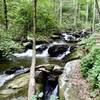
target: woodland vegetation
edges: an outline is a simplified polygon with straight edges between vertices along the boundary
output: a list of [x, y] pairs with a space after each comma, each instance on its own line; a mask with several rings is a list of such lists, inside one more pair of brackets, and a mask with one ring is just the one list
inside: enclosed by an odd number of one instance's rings
[[78, 33], [83, 30], [87, 30], [92, 31], [92, 34], [86, 36], [86, 37], [82, 38], [82, 41], [80, 41], [81, 46], [86, 52], [81, 58], [81, 65], [80, 70], [81, 68], [81, 73], [83, 76], [90, 84], [94, 94], [99, 95], [98, 93], [95, 93], [96, 90], [100, 90], [100, 46], [97, 45], [100, 43], [97, 43], [96, 39], [100, 37], [100, 35], [97, 37], [94, 34], [100, 34], [100, 5], [100, 1], [98, 0], [0, 0], [0, 61], [2, 61], [6, 59], [10, 59], [13, 53], [15, 52], [19, 52], [23, 47], [22, 45], [23, 41], [26, 41], [28, 37], [29, 37], [33, 38], [33, 57], [30, 74], [29, 97], [28, 99], [31, 100], [30, 98], [35, 94], [35, 80], [33, 80], [35, 75], [35, 61], [36, 63], [35, 54], [36, 53], [35, 46], [35, 40], [45, 41], [49, 41], [51, 36], [64, 32], [69, 32], [74, 34]]

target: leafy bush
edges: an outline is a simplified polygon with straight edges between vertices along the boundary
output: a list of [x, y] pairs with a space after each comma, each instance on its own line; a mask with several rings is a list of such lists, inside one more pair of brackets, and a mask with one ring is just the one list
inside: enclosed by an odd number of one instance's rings
[[81, 71], [84, 77], [85, 77], [89, 80], [91, 84], [94, 89], [96, 88], [100, 88], [100, 47], [94, 46], [96, 47], [93, 47], [88, 55], [83, 58], [82, 57], [81, 64]]
[[12, 53], [13, 51], [18, 50], [22, 47], [17, 43], [15, 43], [12, 39], [11, 34], [9, 32], [5, 32], [2, 30], [0, 30], [0, 58], [2, 58], [6, 57]]
[[99, 88], [100, 90], [100, 64], [99, 66], [95, 66], [89, 71], [88, 80], [90, 81], [91, 85], [94, 89]]
[[79, 43], [84, 45], [82, 46], [90, 51], [93, 46], [95, 46], [96, 42], [96, 41], [93, 34], [89, 37], [85, 38], [83, 38], [83, 40]]

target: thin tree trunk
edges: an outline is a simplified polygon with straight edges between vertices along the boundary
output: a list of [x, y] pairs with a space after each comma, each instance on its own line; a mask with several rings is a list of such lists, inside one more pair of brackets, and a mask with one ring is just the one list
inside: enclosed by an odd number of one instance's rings
[[33, 53], [32, 62], [30, 70], [30, 74], [29, 83], [28, 96], [28, 100], [32, 100], [32, 97], [35, 93], [35, 69], [36, 57], [36, 53], [35, 44], [35, 40], [36, 26], [36, 4], [37, 0], [33, 0]]
[[5, 29], [7, 30], [8, 29], [8, 25], [7, 12], [7, 7], [6, 0], [3, 0], [4, 4], [4, 9], [5, 21]]
[[62, 26], [62, 0], [60, 0], [60, 26]]
[[74, 25], [76, 25], [77, 19], [77, 14], [78, 4], [77, 0], [75, 0], [75, 14], [74, 21]]
[[96, 9], [95, 5], [96, 7], [96, 3], [95, 0], [94, 0], [93, 11], [93, 30], [94, 32], [95, 24], [95, 19]]
[[88, 19], [89, 13], [89, 5], [87, 0], [86, 5], [86, 25], [88, 23]]
[[99, 18], [99, 23], [100, 21], [100, 10], [98, 2], [98, 0], [95, 0], [96, 8], [98, 12]]
[[80, 14], [81, 8], [79, 3], [78, 10], [79, 8], [78, 13], [78, 17], [80, 21]]

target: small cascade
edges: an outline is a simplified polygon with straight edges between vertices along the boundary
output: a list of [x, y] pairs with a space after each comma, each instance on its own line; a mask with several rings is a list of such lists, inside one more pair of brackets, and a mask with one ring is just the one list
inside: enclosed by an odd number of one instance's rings
[[15, 77], [15, 74], [8, 75], [4, 74], [5, 75], [0, 75], [0, 86], [1, 88], [4, 84], [6, 82], [10, 80]]
[[52, 95], [57, 98], [58, 96], [58, 84], [53, 91], [52, 94]]
[[62, 37], [67, 41], [75, 40], [75, 37], [74, 36], [69, 34], [64, 33], [61, 35], [65, 37]]
[[[36, 52], [36, 56], [37, 58], [41, 58], [44, 57], [42, 58], [47, 59], [47, 57], [51, 57], [48, 52], [49, 48], [53, 46], [58, 46], [56, 45], [60, 46], [58, 45], [64, 45], [64, 43], [62, 42], [56, 43], [58, 42], [54, 42], [52, 43], [47, 46], [46, 45], [46, 49], [44, 45], [44, 44], [38, 45], [36, 46], [36, 50], [38, 50], [37, 54]], [[14, 53], [13, 55], [18, 58], [31, 57], [32, 57], [32, 51], [33, 53], [32, 49], [28, 49], [26, 52], [20, 53]], [[53, 59], [60, 60], [62, 60], [64, 57], [70, 53], [70, 48], [72, 47], [68, 47], [68, 49], [61, 54], [58, 54], [58, 56], [54, 56]], [[44, 46], [44, 49], [43, 47]], [[51, 50], [51, 52], [52, 52], [52, 51]]]
[[58, 57], [54, 57], [54, 59], [60, 60], [64, 58], [64, 57], [70, 53], [70, 48], [72, 47], [69, 47], [67, 51], [62, 54], [61, 53]]
[[67, 44], [65, 42], [61, 41], [59, 42], [53, 42], [51, 46], [54, 45], [62, 45]]
[[20, 53], [15, 53], [13, 54], [14, 56], [19, 58], [22, 57], [32, 57], [32, 54], [33, 50], [32, 49], [28, 49], [26, 52]]
[[48, 52], [48, 48], [45, 50], [40, 54], [36, 54], [36, 57], [48, 57], [49, 56]]
[[[44, 92], [44, 99], [42, 100], [50, 100], [50, 98], [52, 95], [56, 97], [57, 97], [58, 93], [58, 84], [57, 86], [58, 82], [58, 78], [56, 77], [55, 79], [55, 76], [51, 75], [50, 74], [47, 78], [47, 79]], [[56, 99], [55, 98], [55, 100], [56, 100]]]
[[29, 68], [23, 68], [19, 67], [21, 68], [13, 67], [15, 68], [11, 68], [11, 69], [4, 72], [4, 74], [0, 75], [0, 87], [1, 87], [8, 81], [14, 78], [14, 77], [27, 72], [29, 71]]
[[42, 45], [43, 44], [39, 45], [36, 45], [36, 49], [40, 48]]

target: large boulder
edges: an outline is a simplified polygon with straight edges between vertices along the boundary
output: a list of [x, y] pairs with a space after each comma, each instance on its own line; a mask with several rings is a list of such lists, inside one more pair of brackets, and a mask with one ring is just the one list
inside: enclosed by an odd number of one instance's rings
[[72, 79], [74, 71], [77, 65], [78, 66], [80, 62], [80, 60], [76, 60], [74, 61], [69, 62], [65, 65], [63, 73], [60, 77], [59, 80], [59, 89], [60, 93], [59, 91], [60, 100], [79, 100], [77, 95], [74, 89], [72, 89], [72, 85], [68, 82]]
[[62, 54], [68, 50], [69, 46], [67, 45], [54, 45], [50, 47], [48, 51], [48, 52], [51, 58], [52, 57], [56, 57]]
[[60, 100], [92, 100], [89, 94], [90, 90], [89, 92], [89, 85], [85, 79], [84, 80], [80, 72], [80, 60], [74, 60], [69, 62], [65, 65], [63, 73], [59, 78], [59, 92]]

